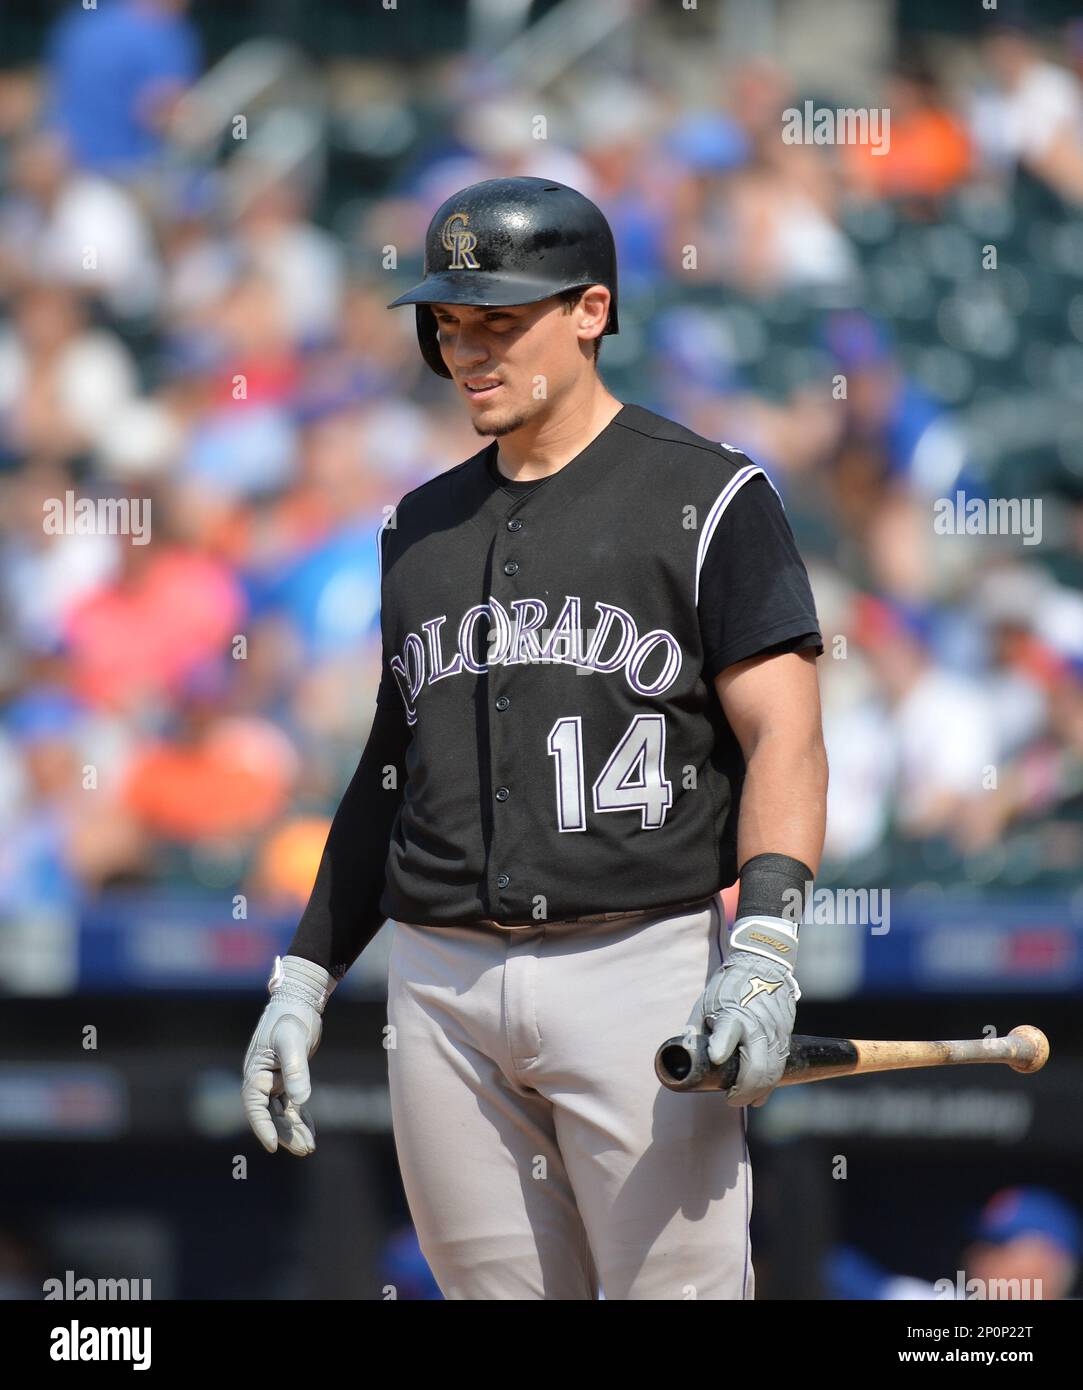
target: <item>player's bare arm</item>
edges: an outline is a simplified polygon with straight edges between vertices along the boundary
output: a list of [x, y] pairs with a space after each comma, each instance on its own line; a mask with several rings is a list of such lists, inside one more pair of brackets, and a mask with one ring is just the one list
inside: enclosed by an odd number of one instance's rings
[[828, 770], [823, 738], [815, 653], [808, 650], [749, 659], [721, 672], [713, 681], [721, 704], [745, 757], [746, 773], [738, 825], [738, 863], [743, 865], [760, 853], [784, 853], [800, 861], [816, 873], [824, 841]]
[[736, 918], [723, 954], [724, 964], [709, 981], [700, 1004], [712, 1062], [720, 1063], [739, 1048], [741, 1063], [737, 1083], [726, 1095], [730, 1105], [762, 1104], [782, 1076], [800, 994], [795, 972], [800, 921], [823, 846], [828, 769], [822, 734], [815, 655], [809, 650], [752, 658], [721, 671], [714, 681], [719, 700], [744, 754], [746, 771], [738, 829], [738, 862], [741, 866], [741, 888]]

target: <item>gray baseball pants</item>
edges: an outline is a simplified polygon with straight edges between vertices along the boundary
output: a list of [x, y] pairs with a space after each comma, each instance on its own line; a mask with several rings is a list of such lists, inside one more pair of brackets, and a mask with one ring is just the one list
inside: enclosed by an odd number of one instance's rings
[[437, 928], [395, 922], [389, 972], [389, 1075], [394, 1135], [404, 1188], [421, 1248], [445, 1297], [472, 1300], [577, 1300], [606, 1299], [752, 1299], [754, 1287], [748, 1231], [752, 1192], [743, 1109], [728, 1106], [720, 1093], [673, 1094], [658, 1083], [652, 1063], [657, 1046], [695, 1019], [695, 1003], [719, 960], [724, 911], [717, 896], [692, 907], [623, 915], [607, 922]]

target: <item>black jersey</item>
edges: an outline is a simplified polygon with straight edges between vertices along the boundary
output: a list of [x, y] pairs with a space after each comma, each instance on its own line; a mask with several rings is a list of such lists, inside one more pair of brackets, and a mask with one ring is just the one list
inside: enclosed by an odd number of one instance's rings
[[[762, 469], [732, 447], [712, 442], [644, 408], [626, 404], [603, 431], [562, 469], [536, 484], [508, 484], [495, 469], [496, 443], [406, 495], [379, 535], [384, 672], [377, 699], [379, 719], [405, 719], [405, 785], [391, 829], [379, 910], [384, 916], [416, 924], [455, 925], [486, 919], [509, 925], [669, 905], [708, 896], [735, 879], [736, 809], [745, 768], [712, 682], [716, 672], [760, 652], [822, 646], [808, 580], [779, 500]], [[726, 525], [731, 508], [746, 524]]]

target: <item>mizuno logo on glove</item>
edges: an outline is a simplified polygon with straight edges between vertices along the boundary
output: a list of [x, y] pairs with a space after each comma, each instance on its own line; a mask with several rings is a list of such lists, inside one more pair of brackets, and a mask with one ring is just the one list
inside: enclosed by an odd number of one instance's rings
[[790, 943], [777, 937], [768, 935], [762, 932], [750, 931], [746, 934], [748, 940], [760, 942], [773, 948], [781, 954], [788, 954], [791, 948]]
[[759, 995], [765, 993], [770, 994], [777, 990], [783, 982], [782, 980], [770, 981], [753, 975], [749, 980], [749, 988], [745, 995], [740, 999], [741, 1006], [746, 1006]]

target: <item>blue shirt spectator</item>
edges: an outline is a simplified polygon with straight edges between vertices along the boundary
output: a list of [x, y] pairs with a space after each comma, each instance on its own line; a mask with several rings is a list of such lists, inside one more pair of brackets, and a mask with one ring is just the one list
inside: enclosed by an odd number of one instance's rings
[[155, 116], [163, 101], [189, 85], [200, 72], [201, 53], [196, 31], [183, 12], [187, 0], [125, 0], [88, 10], [76, 4], [57, 20], [47, 42], [46, 63], [52, 86], [47, 123], [65, 137], [72, 161], [78, 168], [123, 177], [155, 158], [164, 143]]

